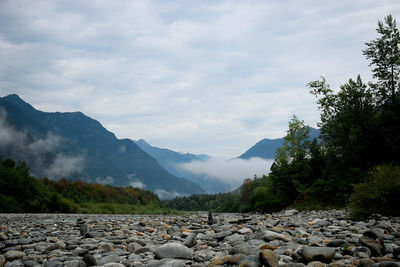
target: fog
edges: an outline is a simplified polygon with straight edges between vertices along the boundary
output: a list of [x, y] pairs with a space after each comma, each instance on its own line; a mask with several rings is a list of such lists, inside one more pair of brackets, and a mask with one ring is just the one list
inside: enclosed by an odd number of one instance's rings
[[[17, 160], [25, 160], [30, 166], [32, 172], [32, 169], [40, 170], [40, 175], [46, 175], [49, 179], [57, 180], [75, 173], [79, 173], [84, 167], [84, 156], [80, 155], [75, 156], [66, 155], [56, 151], [63, 143], [64, 141], [62, 137], [49, 133], [43, 138], [32, 141], [26, 132], [20, 131], [18, 129], [8, 122], [6, 113], [4, 110], [0, 110], [0, 150], [2, 157], [11, 155], [4, 155], [4, 151], [18, 156]], [[37, 175], [39, 174], [33, 173], [31, 175]], [[48, 155], [54, 155], [51, 157]]]
[[183, 163], [178, 166], [197, 175], [205, 175], [216, 178], [229, 185], [233, 188], [238, 186], [242, 183], [244, 179], [248, 178], [252, 178], [256, 175], [257, 176], [261, 176], [269, 173], [270, 168], [273, 162], [273, 159], [268, 159], [268, 160], [260, 158], [242, 159], [237, 158], [233, 159], [216, 158], [212, 158], [205, 161], [196, 160], [189, 163]]

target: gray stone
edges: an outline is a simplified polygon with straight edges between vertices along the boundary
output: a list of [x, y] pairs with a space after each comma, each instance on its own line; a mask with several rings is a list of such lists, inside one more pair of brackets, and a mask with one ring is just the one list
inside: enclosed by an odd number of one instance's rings
[[93, 255], [89, 254], [87, 254], [85, 255], [84, 256], [82, 260], [86, 263], [87, 266], [93, 266], [97, 265], [97, 262]]
[[24, 267], [24, 264], [19, 260], [13, 260], [15, 261], [8, 262], [3, 266], [5, 267]]
[[245, 237], [242, 235], [236, 233], [230, 236], [225, 237], [224, 240], [225, 241], [232, 244], [238, 242], [245, 241]]
[[157, 249], [155, 253], [156, 257], [160, 259], [167, 258], [191, 259], [193, 256], [193, 251], [189, 248], [179, 243], [178, 243], [172, 242], [174, 243], [167, 243], [163, 245], [162, 245], [158, 248]]
[[113, 254], [111, 255], [105, 256], [99, 259], [99, 262], [98, 260], [97, 265], [104, 265], [108, 263], [119, 263], [120, 261], [120, 256], [116, 255], [117, 254]]
[[301, 255], [308, 261], [306, 262], [316, 261], [320, 261], [326, 263], [332, 262], [331, 261], [335, 255], [335, 251], [337, 251], [333, 248], [325, 247], [312, 247], [308, 246], [302, 249]]
[[287, 210], [284, 212], [284, 216], [290, 216], [297, 215], [299, 213], [298, 210], [294, 209], [290, 209], [292, 210]]
[[63, 267], [63, 263], [59, 261], [55, 260], [51, 260], [44, 262], [43, 265], [45, 267]]
[[27, 255], [24, 252], [20, 251], [11, 250], [13, 251], [9, 251], [4, 254], [5, 259], [8, 261], [16, 260], [17, 259], [21, 259]]
[[266, 241], [280, 240], [285, 242], [289, 242], [290, 241], [290, 237], [286, 235], [277, 233], [269, 230], [267, 230], [263, 232], [263, 239]]
[[66, 248], [66, 244], [62, 241], [57, 241], [59, 242], [53, 243], [47, 246], [45, 250], [49, 252], [50, 251], [52, 251], [58, 249], [64, 249]]
[[114, 267], [126, 267], [126, 266], [120, 263], [115, 263], [111, 262], [113, 263], [107, 263], [101, 266]]
[[82, 260], [72, 260], [70, 261], [65, 261], [64, 263], [64, 267], [87, 267], [86, 263]]
[[85, 238], [86, 234], [88, 234], [90, 230], [90, 229], [88, 224], [84, 223], [80, 225], [79, 229], [81, 236], [84, 236]]
[[161, 260], [153, 260], [149, 261], [146, 265], [146, 267], [186, 267], [186, 265], [182, 260], [170, 259], [163, 259]]
[[192, 233], [191, 234], [187, 236], [183, 244], [184, 245], [190, 248], [196, 245], [197, 241], [196, 243], [196, 234]]

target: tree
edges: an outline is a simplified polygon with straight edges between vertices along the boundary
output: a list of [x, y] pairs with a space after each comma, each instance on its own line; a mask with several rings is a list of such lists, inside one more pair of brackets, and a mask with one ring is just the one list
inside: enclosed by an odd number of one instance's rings
[[320, 81], [309, 82], [310, 93], [314, 95], [318, 98], [317, 103], [321, 112], [319, 125], [321, 128], [321, 134], [329, 153], [339, 160], [346, 163], [346, 167], [356, 167], [364, 170], [373, 165], [378, 158], [380, 138], [378, 126], [378, 114], [373, 102], [373, 96], [371, 90], [364, 84], [359, 75], [356, 80], [351, 79], [345, 84], [341, 86], [339, 92], [335, 93], [329, 86], [324, 78]]
[[378, 26], [377, 31], [380, 36], [376, 39], [365, 44], [369, 47], [363, 51], [363, 53], [367, 59], [371, 59], [370, 67], [373, 64], [373, 77], [377, 79], [377, 83], [370, 83], [375, 92], [377, 97], [377, 103], [382, 104], [389, 100], [393, 103], [396, 103], [396, 94], [399, 90], [400, 84], [400, 36], [399, 31], [396, 27], [396, 20], [390, 15], [384, 18], [384, 22], [378, 20]]

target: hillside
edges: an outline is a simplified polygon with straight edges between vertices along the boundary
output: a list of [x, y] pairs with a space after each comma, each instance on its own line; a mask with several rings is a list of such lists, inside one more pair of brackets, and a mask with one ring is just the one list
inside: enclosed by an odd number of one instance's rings
[[16, 95], [10, 95], [0, 99], [0, 105], [5, 111], [1, 125], [2, 129], [10, 133], [14, 138], [4, 140], [0, 147], [0, 154], [3, 158], [10, 157], [16, 160], [25, 160], [32, 168], [32, 173], [40, 177], [45, 176], [58, 180], [63, 177], [83, 180], [87, 182], [97, 182], [106, 183], [117, 186], [131, 186], [140, 187], [157, 193], [160, 198], [174, 197], [176, 195], [189, 195], [195, 193], [206, 193], [201, 187], [190, 181], [174, 176], [161, 167], [155, 159], [137, 146], [131, 139], [117, 139], [115, 135], [106, 129], [97, 121], [80, 112], [50, 113], [37, 110]]

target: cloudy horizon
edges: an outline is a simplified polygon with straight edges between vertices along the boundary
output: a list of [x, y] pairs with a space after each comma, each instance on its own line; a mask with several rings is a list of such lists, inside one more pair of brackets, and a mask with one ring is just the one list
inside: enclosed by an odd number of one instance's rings
[[365, 82], [371, 79], [370, 68], [362, 53], [365, 43], [376, 38], [377, 22], [390, 13], [400, 22], [400, 2], [396, 0], [319, 1], [315, 0], [295, 1], [210, 1], [159, 0], [141, 1], [44, 1], [2, 0], [0, 7], [0, 96], [16, 93], [37, 109], [48, 112], [80, 111], [97, 120], [119, 138], [144, 139], [154, 146], [172, 149], [176, 151], [232, 158], [238, 156], [262, 139], [283, 137], [289, 121], [293, 114], [314, 128], [319, 119], [315, 98], [309, 94], [306, 83], [324, 76], [333, 89], [360, 74]]

